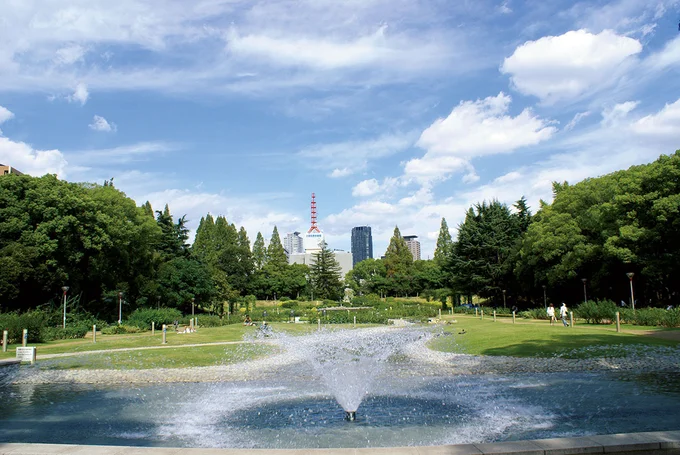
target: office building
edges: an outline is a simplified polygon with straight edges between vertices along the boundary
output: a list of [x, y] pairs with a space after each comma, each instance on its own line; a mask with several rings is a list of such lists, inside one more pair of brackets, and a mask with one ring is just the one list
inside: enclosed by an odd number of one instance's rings
[[360, 226], [352, 228], [351, 235], [351, 250], [353, 261], [353, 266], [362, 261], [369, 258], [373, 258], [373, 251], [371, 227], [369, 226]]
[[421, 259], [420, 242], [417, 240], [418, 236], [411, 235], [409, 236], [403, 236], [407, 246], [413, 257], [414, 262]]
[[287, 233], [285, 239], [284, 237], [283, 246], [288, 256], [292, 254], [300, 254], [304, 253], [303, 238], [300, 234], [302, 233], [296, 231], [292, 233]]

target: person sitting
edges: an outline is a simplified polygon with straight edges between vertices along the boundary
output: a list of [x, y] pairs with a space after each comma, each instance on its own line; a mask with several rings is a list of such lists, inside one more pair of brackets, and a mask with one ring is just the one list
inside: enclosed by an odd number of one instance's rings
[[247, 314], [245, 315], [244, 326], [249, 326], [253, 325], [252, 321], [249, 315]]

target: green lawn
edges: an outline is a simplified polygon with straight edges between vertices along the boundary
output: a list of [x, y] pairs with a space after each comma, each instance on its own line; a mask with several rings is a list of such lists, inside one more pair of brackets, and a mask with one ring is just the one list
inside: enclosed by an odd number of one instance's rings
[[[466, 315], [455, 315], [444, 318], [448, 320], [455, 319], [456, 323], [446, 327], [446, 331], [454, 335], [435, 339], [431, 344], [432, 349], [448, 352], [456, 352], [477, 355], [498, 355], [524, 357], [551, 357], [557, 355], [563, 355], [573, 357], [584, 357], [600, 354], [585, 351], [573, 353], [574, 349], [601, 347], [618, 345], [678, 346], [679, 341], [658, 338], [641, 333], [656, 329], [649, 327], [621, 326], [626, 333], [616, 333], [614, 325], [593, 325], [578, 323], [573, 327], [565, 328], [559, 320], [555, 326], [550, 326], [548, 321], [539, 321], [519, 319], [513, 325], [511, 318], [499, 318], [494, 323], [492, 317], [485, 316], [484, 320]], [[460, 334], [464, 329], [466, 334]]]
[[115, 352], [64, 357], [38, 361], [37, 365], [41, 369], [140, 369], [197, 367], [230, 364], [260, 357], [276, 352], [276, 347], [264, 345], [241, 344], [239, 345], [213, 345], [197, 347], [178, 347], [159, 349], [148, 349], [140, 351]]

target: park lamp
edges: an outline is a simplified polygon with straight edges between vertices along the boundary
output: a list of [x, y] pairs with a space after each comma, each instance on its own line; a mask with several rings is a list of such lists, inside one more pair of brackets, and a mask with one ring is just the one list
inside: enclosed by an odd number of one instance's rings
[[630, 272], [626, 273], [626, 275], [629, 279], [630, 284], [631, 302], [631, 306], [634, 312], [635, 310], [635, 304], [633, 288], [633, 282], [634, 272]]
[[64, 286], [62, 287], [63, 295], [63, 303], [64, 307], [63, 316], [63, 327], [65, 330], [66, 320], [66, 295], [69, 288], [68, 286]]

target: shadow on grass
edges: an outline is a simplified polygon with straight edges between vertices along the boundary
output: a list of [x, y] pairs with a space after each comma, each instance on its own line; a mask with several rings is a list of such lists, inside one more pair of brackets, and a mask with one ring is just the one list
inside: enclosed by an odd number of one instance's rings
[[598, 357], [604, 355], [616, 357], [626, 356], [629, 352], [624, 346], [679, 346], [677, 341], [663, 339], [645, 336], [599, 333], [601, 334], [574, 334], [566, 330], [562, 333], [554, 334], [548, 339], [531, 339], [505, 346], [482, 349], [480, 354], [493, 356], [538, 357], [551, 357], [558, 355], [568, 358], [583, 358]]

